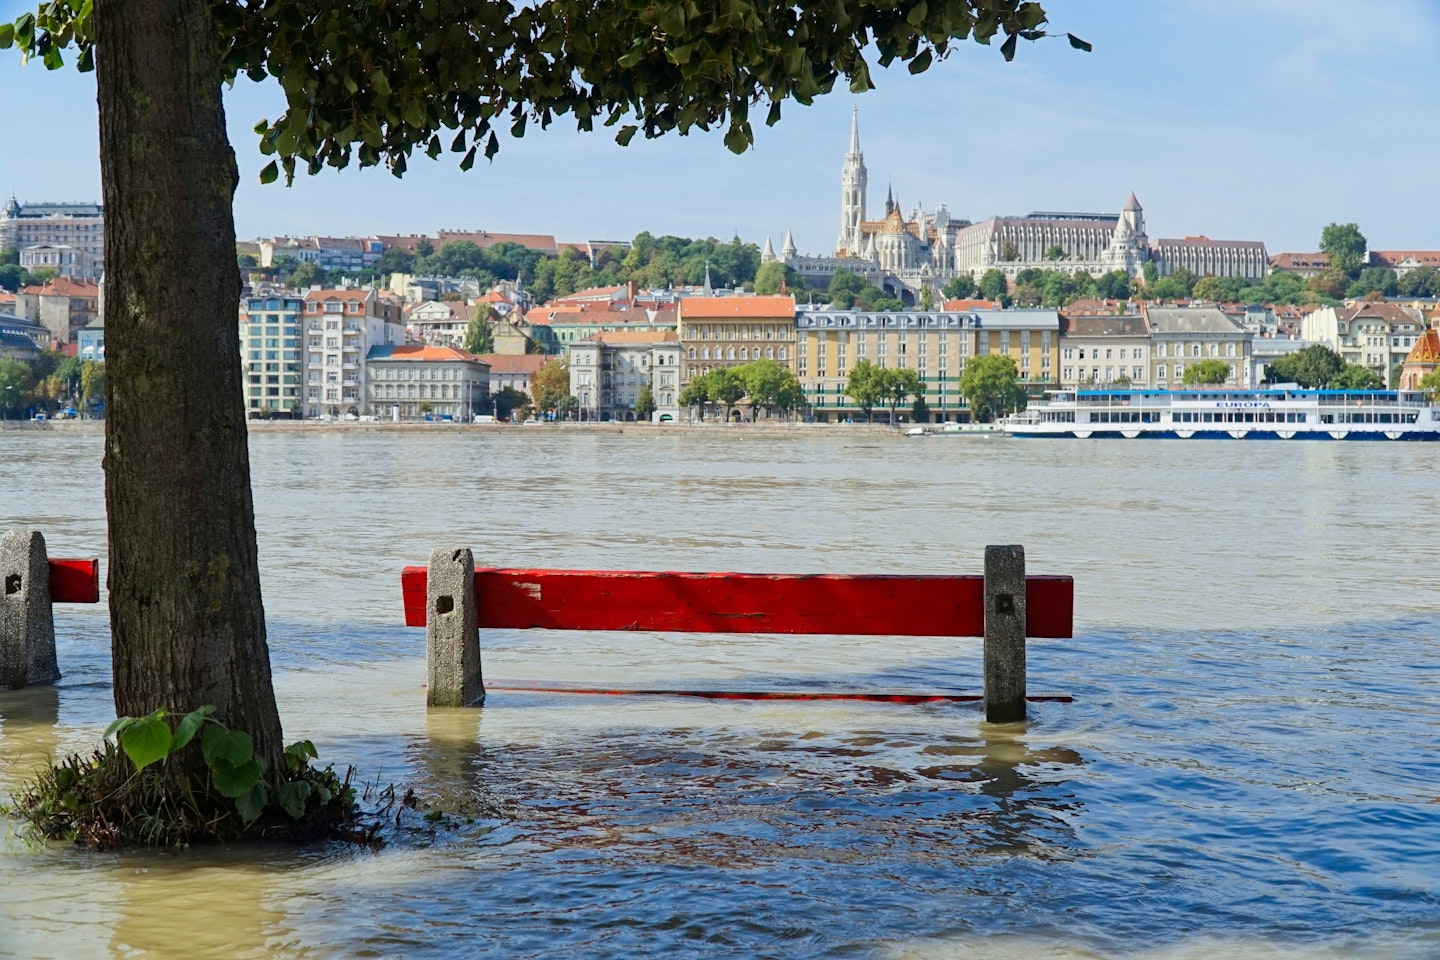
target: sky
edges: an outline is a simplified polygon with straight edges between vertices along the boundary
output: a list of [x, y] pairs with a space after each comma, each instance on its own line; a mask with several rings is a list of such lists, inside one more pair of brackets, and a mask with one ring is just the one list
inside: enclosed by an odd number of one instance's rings
[[[809, 107], [788, 103], [776, 128], [756, 124], [757, 143], [742, 157], [729, 153], [716, 133], [635, 141], [621, 149], [604, 130], [584, 135], [561, 123], [503, 143], [495, 160], [463, 173], [450, 153], [433, 162], [417, 154], [402, 181], [380, 168], [298, 176], [294, 186], [261, 185], [254, 123], [281, 110], [278, 85], [241, 80], [226, 96], [227, 114], [242, 173], [235, 204], [238, 236], [409, 234], [446, 229], [551, 234], [561, 242], [629, 238], [640, 232], [780, 242], [788, 228], [802, 253], [829, 254], [839, 232], [839, 173], [848, 141], [850, 108], [858, 107], [871, 211], [882, 208], [888, 183], [908, 213], [916, 203], [970, 220], [1042, 210], [1117, 212], [1131, 190], [1144, 205], [1148, 236], [1264, 241], [1271, 252], [1315, 250], [1324, 224], [1354, 221], [1376, 249], [1440, 249], [1440, 179], [1432, 174], [1440, 116], [1440, 0], [1046, 0], [1052, 30], [1072, 32], [1095, 44], [1092, 54], [1075, 51], [1062, 39], [1025, 44], [1008, 65], [996, 49], [968, 43], [920, 77], [899, 68], [873, 71], [877, 89], [856, 97], [841, 88]], [[100, 192], [94, 76], [24, 65], [13, 50], [0, 51], [0, 101], [9, 120], [0, 160], [0, 194], [26, 201], [98, 201]], [[0, 0], [0, 18], [12, 20], [31, 4]]]

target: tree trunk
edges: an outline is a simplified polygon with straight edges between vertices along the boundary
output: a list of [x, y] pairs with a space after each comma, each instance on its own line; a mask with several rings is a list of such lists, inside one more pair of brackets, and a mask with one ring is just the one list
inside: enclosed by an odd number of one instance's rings
[[161, 707], [183, 711], [213, 703], [218, 719], [251, 735], [270, 772], [281, 769], [282, 735], [272, 685], [258, 570], [238, 338], [237, 306], [240, 287], [232, 207], [238, 172], [225, 127], [218, 43], [207, 0], [104, 0], [94, 6], [105, 232], [107, 348], [105, 468], [115, 705], [120, 715], [139, 716]]

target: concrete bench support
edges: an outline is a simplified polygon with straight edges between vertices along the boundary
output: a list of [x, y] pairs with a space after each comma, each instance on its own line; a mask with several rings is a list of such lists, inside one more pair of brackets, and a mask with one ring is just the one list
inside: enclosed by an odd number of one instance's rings
[[485, 699], [479, 642], [474, 560], [470, 548], [433, 550], [429, 559], [426, 602], [428, 706], [466, 707], [482, 705]]
[[0, 535], [0, 688], [19, 689], [29, 685], [54, 683], [60, 679], [56, 653], [49, 564], [43, 535], [37, 531], [8, 531]]
[[1025, 720], [1026, 715], [1026, 625], [1027, 621], [1025, 556], [1023, 545], [995, 546], [986, 546], [984, 565], [984, 699], [987, 722], [1006, 723]]

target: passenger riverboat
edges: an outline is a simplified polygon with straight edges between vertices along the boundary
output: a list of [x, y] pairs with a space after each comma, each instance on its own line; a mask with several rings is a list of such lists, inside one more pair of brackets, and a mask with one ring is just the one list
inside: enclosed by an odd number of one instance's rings
[[1440, 440], [1440, 408], [1428, 402], [1424, 391], [1308, 390], [1278, 387], [1258, 390], [1203, 388], [1176, 391], [1131, 389], [1059, 390], [1001, 423], [1007, 433], [1016, 437], [1234, 439], [1327, 440]]

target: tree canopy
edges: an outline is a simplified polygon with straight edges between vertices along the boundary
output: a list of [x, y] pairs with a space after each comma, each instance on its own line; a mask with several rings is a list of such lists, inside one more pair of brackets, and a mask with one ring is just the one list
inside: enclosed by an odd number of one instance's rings
[[543, 412], [556, 411], [560, 404], [569, 393], [570, 382], [568, 361], [561, 359], [547, 361], [535, 374], [533, 384], [536, 407]]
[[966, 363], [959, 382], [959, 390], [965, 398], [975, 420], [988, 423], [1009, 412], [1023, 408], [1026, 398], [1024, 390], [1019, 384], [1019, 371], [1014, 359], [1004, 354], [988, 354], [971, 359]]
[[1294, 383], [1304, 389], [1317, 389], [1326, 387], [1345, 366], [1345, 360], [1341, 355], [1323, 344], [1314, 344], [1276, 359], [1268, 365], [1267, 378], [1271, 383]]
[[[805, 106], [844, 79], [856, 94], [873, 88], [868, 52], [884, 67], [899, 61], [918, 74], [952, 53], [957, 40], [988, 45], [999, 36], [1004, 59], [1014, 58], [1018, 40], [1045, 38], [1046, 11], [1032, 0], [960, 0], [950, 3], [864, 1], [845, 7], [828, 0], [795, 3], [706, 5], [687, 0], [560, 0], [517, 6], [485, 0], [411, 0], [399, 3], [324, 5], [308, 0], [211, 0], [226, 77], [277, 78], [286, 98], [285, 112], [256, 126], [262, 152], [276, 157], [260, 175], [267, 182], [296, 172], [381, 164], [402, 176], [413, 152], [459, 154], [462, 169], [499, 151], [499, 134], [520, 138], [532, 121], [542, 128], [569, 114], [580, 131], [614, 126], [616, 142], [723, 127], [726, 147], [740, 153], [754, 141], [751, 110], [764, 104], [766, 125], [777, 123], [787, 98]], [[43, 0], [38, 9], [0, 30], [0, 48], [17, 45], [52, 68], [61, 66], [63, 48], [76, 45], [80, 70], [94, 67], [92, 3], [87, 0]], [[1071, 46], [1089, 51], [1089, 43], [1067, 34]]]
[[833, 306], [838, 309], [847, 309], [856, 308], [869, 311], [893, 311], [905, 309], [902, 301], [889, 295], [874, 284], [851, 271], [840, 269], [833, 274], [827, 289], [827, 294]]
[[1232, 372], [1230, 365], [1224, 361], [1216, 359], [1204, 359], [1185, 367], [1183, 375], [1183, 384], [1188, 385], [1222, 385], [1230, 378]]
[[1369, 244], [1356, 223], [1341, 224], [1332, 222], [1323, 228], [1320, 240], [1321, 251], [1326, 254], [1334, 267], [1351, 276], [1359, 271]]

